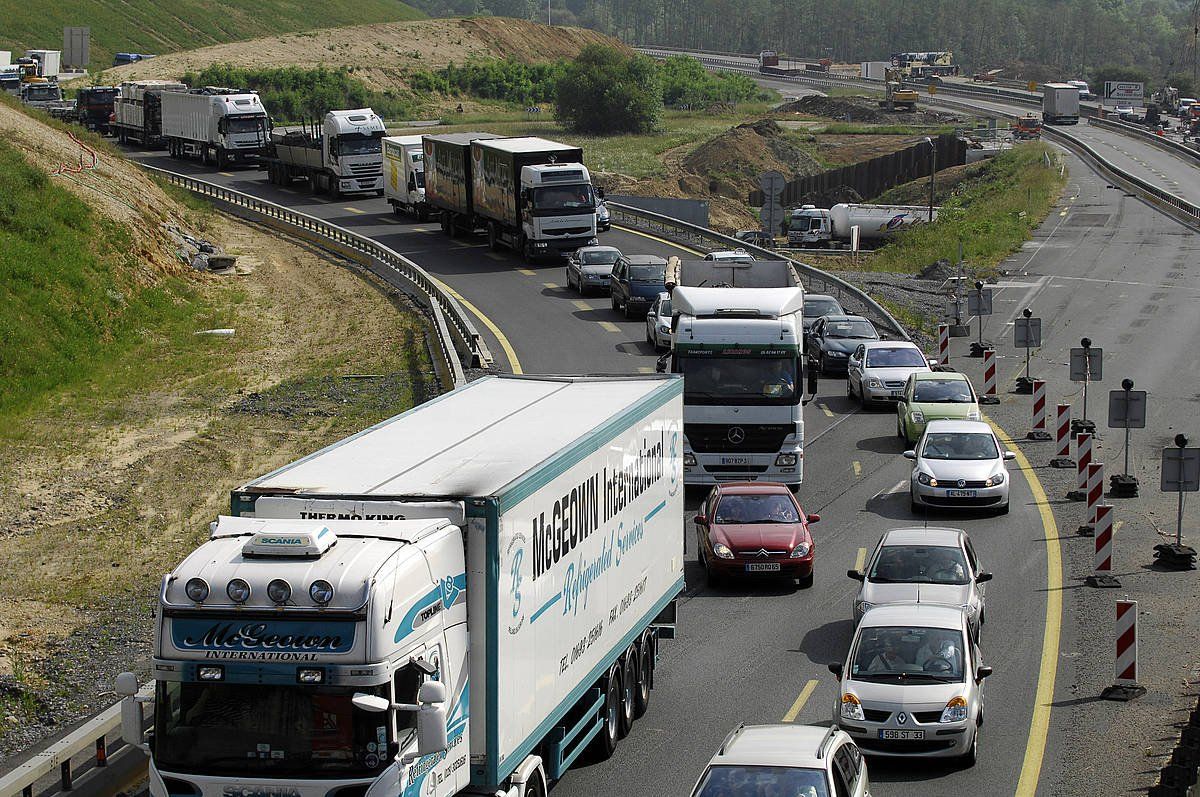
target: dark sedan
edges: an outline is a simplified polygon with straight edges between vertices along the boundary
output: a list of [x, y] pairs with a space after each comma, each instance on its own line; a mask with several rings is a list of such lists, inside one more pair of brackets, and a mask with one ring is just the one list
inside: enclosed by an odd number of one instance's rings
[[870, 321], [860, 316], [848, 315], [826, 315], [819, 318], [814, 324], [808, 335], [807, 353], [811, 366], [816, 368], [822, 375], [847, 373], [848, 357], [863, 340], [879, 340], [878, 333]]
[[651, 255], [626, 255], [618, 259], [612, 270], [609, 283], [612, 309], [622, 311], [626, 318], [632, 318], [638, 312], [645, 313], [662, 292], [666, 291], [665, 278], [667, 260], [659, 256]]

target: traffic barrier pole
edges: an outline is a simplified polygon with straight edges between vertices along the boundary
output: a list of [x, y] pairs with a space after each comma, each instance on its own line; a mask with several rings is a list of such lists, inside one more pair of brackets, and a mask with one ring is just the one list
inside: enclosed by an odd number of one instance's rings
[[1116, 621], [1115, 625], [1116, 639], [1115, 682], [1101, 693], [1103, 698], [1113, 700], [1128, 701], [1145, 694], [1146, 690], [1138, 684], [1137, 601], [1119, 600], [1116, 603]]
[[1082, 536], [1093, 536], [1095, 524], [1096, 511], [1103, 501], [1103, 463], [1089, 463], [1086, 470], [1085, 509], [1084, 521], [1077, 531]]
[[947, 365], [949, 362], [949, 324], [938, 324], [938, 352], [939, 350], [938, 361], [940, 365]]
[[1092, 435], [1085, 433], [1075, 434], [1076, 446], [1076, 487], [1067, 494], [1068, 500], [1085, 500], [1087, 496], [1087, 482], [1088, 466], [1091, 462], [1092, 452]]
[[1114, 588], [1119, 587], [1121, 583], [1112, 575], [1113, 537], [1113, 505], [1101, 505], [1096, 508], [1094, 556], [1094, 572], [1086, 581], [1092, 587]]
[[1070, 455], [1070, 444], [1071, 406], [1067, 404], [1057, 404], [1056, 409], [1056, 433], [1057, 453], [1050, 463], [1051, 467], [1060, 468], [1074, 468], [1075, 464]]
[[1052, 439], [1046, 428], [1046, 384], [1044, 380], [1031, 380], [1032, 384], [1033, 406], [1033, 423], [1031, 428], [1026, 437], [1031, 440], [1048, 440]]
[[984, 395], [980, 397], [980, 404], [998, 404], [999, 400], [996, 394], [996, 373], [995, 350], [991, 348], [983, 350], [984, 380]]

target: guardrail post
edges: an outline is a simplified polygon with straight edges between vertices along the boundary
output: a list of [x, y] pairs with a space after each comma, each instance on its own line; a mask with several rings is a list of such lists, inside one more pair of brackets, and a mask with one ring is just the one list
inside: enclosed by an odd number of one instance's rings
[[70, 759], [61, 763], [60, 767], [61, 781], [61, 787], [63, 791], [70, 791], [73, 787], [72, 773]]
[[105, 737], [101, 736], [95, 742], [96, 750], [95, 759], [96, 757], [96, 767], [106, 767], [108, 763]]

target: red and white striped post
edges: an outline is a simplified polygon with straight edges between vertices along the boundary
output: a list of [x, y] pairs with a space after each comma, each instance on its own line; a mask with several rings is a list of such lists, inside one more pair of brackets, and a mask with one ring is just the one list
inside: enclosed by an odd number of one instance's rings
[[1103, 503], [1103, 463], [1089, 463], [1087, 467], [1085, 497], [1086, 503], [1085, 508], [1084, 523], [1079, 527], [1078, 532], [1081, 536], [1093, 536], [1095, 527], [1097, 508]]
[[938, 324], [938, 364], [945, 365], [949, 363], [949, 324]]
[[1097, 575], [1105, 574], [1111, 577], [1112, 569], [1112, 531], [1113, 523], [1112, 519], [1113, 505], [1101, 505], [1096, 507], [1095, 527], [1095, 563], [1094, 570]]
[[984, 394], [980, 399], [980, 403], [985, 404], [998, 404], [999, 400], [996, 394], [996, 373], [995, 350], [991, 348], [983, 350], [984, 382]]
[[1051, 467], [1060, 468], [1075, 468], [1075, 463], [1070, 456], [1071, 404], [1057, 404], [1056, 409], [1056, 433], [1057, 453], [1050, 463]]
[[1091, 462], [1092, 452], [1092, 435], [1087, 433], [1080, 433], [1075, 436], [1076, 442], [1076, 469], [1077, 473], [1076, 488], [1068, 493], [1067, 497], [1071, 500], [1085, 500], [1087, 496], [1088, 476], [1088, 466]]
[[1102, 697], [1111, 700], [1128, 701], [1145, 694], [1146, 689], [1138, 684], [1138, 649], [1137, 626], [1138, 606], [1136, 601], [1118, 600], [1116, 604], [1116, 620], [1115, 624], [1116, 640], [1115, 683], [1102, 692]]
[[1027, 434], [1027, 438], [1033, 440], [1048, 440], [1052, 439], [1046, 428], [1046, 384], [1044, 380], [1032, 380], [1033, 408], [1033, 421], [1031, 429]]

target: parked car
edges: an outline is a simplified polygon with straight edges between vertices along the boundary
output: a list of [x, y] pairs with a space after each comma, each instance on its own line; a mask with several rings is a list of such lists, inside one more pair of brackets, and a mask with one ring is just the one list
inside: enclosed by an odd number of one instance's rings
[[815, 367], [822, 376], [834, 373], [847, 373], [849, 355], [865, 340], [879, 340], [878, 333], [870, 321], [863, 317], [851, 315], [826, 315], [817, 319], [809, 332], [806, 353], [811, 367]]
[[909, 376], [901, 395], [897, 400], [897, 434], [910, 445], [919, 439], [929, 421], [941, 419], [981, 420], [977, 394], [967, 377], [959, 372], [916, 372]]
[[774, 238], [768, 233], [761, 230], [740, 230], [735, 233], [734, 237], [743, 242], [769, 249], [773, 249], [775, 246]]
[[994, 508], [1001, 514], [1009, 512], [1009, 476], [1004, 462], [1015, 459], [1015, 454], [1002, 448], [990, 426], [980, 421], [932, 420], [927, 422], [924, 432], [915, 449], [905, 452], [905, 457], [915, 461], [910, 480], [913, 512], [922, 507]]
[[706, 254], [703, 259], [711, 261], [754, 263], [754, 256], [742, 249], [737, 250], [717, 251]]
[[805, 513], [787, 485], [769, 482], [728, 482], [713, 487], [695, 519], [699, 556], [710, 584], [718, 584], [727, 576], [781, 576], [797, 579], [801, 587], [811, 586], [813, 581], [815, 544], [808, 525], [820, 521], [820, 515]]
[[856, 625], [868, 610], [879, 606], [897, 604], [938, 604], [964, 608], [976, 638], [985, 619], [985, 583], [993, 578], [992, 573], [983, 571], [966, 532], [951, 528], [927, 527], [891, 529], [885, 532], [866, 561], [864, 570], [848, 570], [847, 576], [863, 583], [853, 601], [853, 618]]
[[657, 350], [669, 349], [671, 345], [671, 316], [672, 312], [670, 294], [664, 291], [657, 297], [647, 313], [646, 320], [646, 339]]
[[609, 282], [612, 309], [622, 311], [626, 318], [631, 318], [638, 309], [644, 312], [659, 295], [666, 290], [665, 279], [667, 260], [659, 256], [651, 255], [624, 255], [617, 260], [612, 270]]
[[829, 668], [840, 680], [833, 707], [833, 723], [847, 732], [864, 753], [891, 757], [951, 757], [970, 767], [976, 763], [979, 729], [983, 723], [984, 706], [982, 685], [993, 669], [982, 664], [980, 649], [969, 628], [966, 613], [959, 608], [928, 604], [884, 606], [867, 610], [858, 626], [845, 661], [830, 663]]
[[740, 726], [728, 735], [701, 775], [692, 792], [692, 797], [728, 797], [732, 795], [759, 795], [797, 797], [870, 797], [870, 787], [866, 764], [861, 751], [848, 734], [836, 727], [780, 724], [776, 725]]
[[577, 250], [569, 256], [565, 268], [565, 277], [568, 288], [573, 287], [582, 294], [592, 291], [603, 292], [608, 290], [610, 277], [613, 267], [622, 255], [619, 249], [609, 246], [587, 246]]
[[851, 353], [847, 363], [847, 394], [852, 398], [857, 396], [864, 407], [874, 402], [895, 401], [902, 396], [906, 381], [911, 374], [929, 372], [931, 368], [926, 357], [915, 344], [904, 341], [866, 341], [858, 345]]

